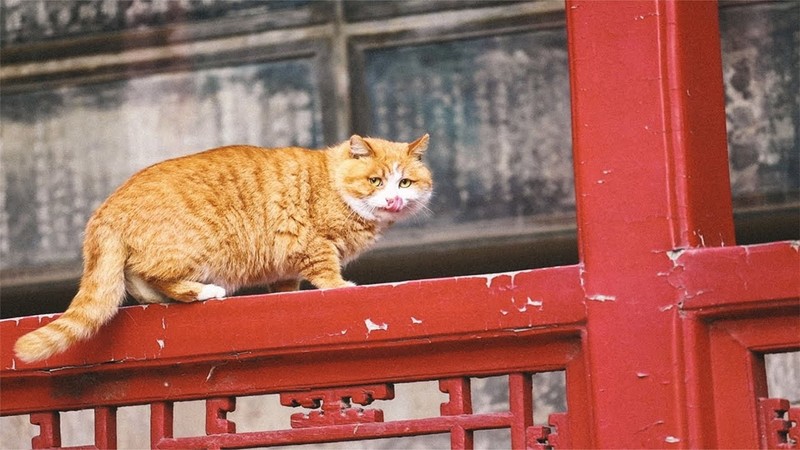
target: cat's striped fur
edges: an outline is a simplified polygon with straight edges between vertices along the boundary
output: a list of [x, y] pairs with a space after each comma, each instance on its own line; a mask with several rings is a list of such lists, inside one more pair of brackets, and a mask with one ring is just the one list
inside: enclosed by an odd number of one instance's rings
[[432, 193], [432, 175], [421, 159], [428, 145], [428, 134], [409, 144], [356, 136], [340, 145], [320, 151], [300, 148], [267, 149], [249, 146], [224, 147], [159, 163], [135, 174], [117, 190], [95, 211], [87, 224], [84, 241], [84, 271], [78, 292], [66, 312], [53, 322], [21, 337], [14, 346], [17, 357], [26, 362], [41, 360], [63, 351], [78, 341], [89, 338], [116, 313], [127, 292], [142, 304], [173, 300], [184, 302], [224, 297], [244, 286], [270, 284], [274, 291], [294, 290], [304, 278], [319, 288], [334, 288], [352, 285], [341, 278], [341, 265], [366, 249], [387, 226], [424, 208]]

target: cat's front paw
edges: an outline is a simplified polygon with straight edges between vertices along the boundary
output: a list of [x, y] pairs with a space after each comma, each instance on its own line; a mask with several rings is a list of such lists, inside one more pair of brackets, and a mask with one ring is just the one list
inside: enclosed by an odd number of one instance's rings
[[354, 283], [349, 281], [340, 281], [340, 282], [321, 285], [315, 285], [320, 289], [324, 290], [331, 289], [335, 289], [351, 287], [358, 286]]
[[201, 289], [197, 296], [197, 300], [200, 301], [212, 299], [220, 299], [226, 297], [226, 290], [219, 286], [212, 284], [207, 284]]

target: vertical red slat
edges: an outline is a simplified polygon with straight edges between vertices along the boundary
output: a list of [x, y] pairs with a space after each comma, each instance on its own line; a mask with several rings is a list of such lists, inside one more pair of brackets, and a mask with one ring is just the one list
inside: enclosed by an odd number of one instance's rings
[[32, 437], [32, 449], [43, 448], [61, 447], [60, 415], [58, 411], [51, 412], [35, 413], [30, 414], [30, 423], [39, 426], [39, 435]]
[[97, 407], [95, 410], [95, 447], [102, 449], [113, 449], [117, 448], [117, 420], [116, 415], [117, 411], [117, 407]]
[[206, 432], [208, 435], [230, 433], [236, 433], [236, 428], [235, 423], [227, 419], [227, 413], [234, 411], [236, 406], [235, 397], [207, 399], [206, 403]]
[[509, 408], [512, 416], [511, 433], [511, 440], [512, 448], [517, 449], [526, 448], [526, 434], [528, 427], [533, 425], [534, 404], [533, 401], [533, 390], [531, 375], [522, 373], [509, 374]]
[[473, 432], [467, 430], [463, 427], [458, 425], [451, 428], [450, 432], [451, 440], [451, 450], [470, 450], [474, 448]]
[[587, 341], [593, 421], [594, 447], [674, 447], [687, 445], [683, 355], [681, 351], [677, 305], [681, 294], [663, 275], [674, 268], [670, 252], [681, 247], [732, 244], [733, 231], [727, 168], [717, 10], [716, 2], [624, 1], [569, 0], [566, 5], [569, 42], [574, 154], [580, 250], [587, 307]]
[[[559, 432], [561, 436], [561, 441], [569, 442], [572, 448], [588, 448], [592, 446], [591, 430], [594, 412], [591, 400], [591, 391], [589, 387], [591, 375], [588, 371], [586, 358], [581, 354], [575, 357], [567, 364], [565, 374], [567, 409], [566, 418], [568, 425], [569, 437], [565, 437], [563, 431]], [[584, 341], [584, 348], [588, 345]]]
[[[790, 439], [797, 442], [797, 429], [800, 425], [792, 415], [793, 410], [788, 400], [780, 398], [759, 398], [759, 431], [761, 448], [797, 448], [797, 446], [790, 446]], [[784, 417], [788, 412], [790, 417]], [[794, 411], [800, 411], [800, 409], [795, 408]]]
[[551, 433], [548, 437], [549, 443], [555, 448], [578, 448], [571, 440], [572, 433], [570, 431], [568, 416], [566, 413], [554, 413], [549, 416], [548, 423], [551, 428], [555, 427], [555, 433]]
[[[439, 381], [440, 391], [449, 395], [449, 402], [441, 404], [440, 411], [443, 416], [450, 415], [472, 414], [471, 385], [469, 378], [464, 377], [460, 378], [444, 379]], [[456, 426], [451, 429], [451, 448], [468, 450], [474, 448], [474, 433], [460, 426]]]
[[164, 439], [173, 437], [173, 402], [157, 402], [151, 404], [151, 418], [150, 422], [151, 432], [151, 448], [159, 448], [158, 444]]
[[686, 407], [688, 411], [687, 424], [687, 432], [690, 442], [697, 448], [713, 448], [717, 441], [715, 415], [715, 405], [713, 401], [707, 401], [709, 393], [714, 390], [712, 373], [703, 367], [711, 360], [710, 339], [706, 323], [701, 319], [689, 316], [682, 320], [683, 346], [687, 361], [687, 369], [694, 368], [687, 372]]
[[449, 395], [449, 401], [440, 405], [441, 415], [447, 415], [472, 414], [471, 385], [469, 378], [464, 377], [458, 378], [444, 379], [439, 381], [440, 391]]
[[713, 327], [711, 331], [710, 351], [712, 355], [711, 369], [715, 391], [725, 392], [724, 394], [713, 398], [715, 406], [717, 445], [724, 447], [759, 448], [757, 397], [767, 397], [767, 391], [764, 358], [750, 351], [724, 329]]

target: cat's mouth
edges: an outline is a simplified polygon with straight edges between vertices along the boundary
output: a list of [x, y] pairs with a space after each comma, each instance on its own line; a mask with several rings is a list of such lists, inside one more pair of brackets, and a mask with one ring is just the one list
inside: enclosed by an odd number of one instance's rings
[[388, 206], [379, 208], [381, 210], [385, 212], [395, 213], [399, 213], [400, 212], [406, 207], [403, 206]]
[[417, 213], [423, 204], [420, 200], [404, 198], [399, 196], [379, 197], [372, 197], [365, 199], [358, 199], [353, 197], [345, 196], [344, 199], [353, 210], [367, 220], [385, 222], [395, 222]]
[[387, 198], [386, 201], [386, 206], [383, 206], [379, 209], [393, 213], [398, 213], [402, 211], [406, 206], [406, 202], [402, 198], [398, 196], [399, 197]]

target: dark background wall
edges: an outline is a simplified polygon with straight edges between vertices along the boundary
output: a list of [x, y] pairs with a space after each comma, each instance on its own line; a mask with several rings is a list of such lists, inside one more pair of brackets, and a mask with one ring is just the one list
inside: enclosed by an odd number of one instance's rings
[[[0, 33], [0, 313], [4, 317], [61, 311], [75, 291], [80, 271], [81, 234], [87, 217], [116, 186], [137, 170], [166, 158], [232, 143], [321, 147], [339, 142], [354, 132], [404, 141], [429, 131], [433, 142], [428, 157], [438, 183], [430, 214], [391, 231], [377, 248], [347, 268], [349, 278], [364, 283], [522, 269], [577, 262], [571, 158], [569, 88], [563, 3], [550, 1], [241, 1], [89, 1], [1, 0]], [[739, 243], [798, 238], [800, 67], [800, 4], [793, 2], [722, 3], [720, 13], [732, 186]]]

